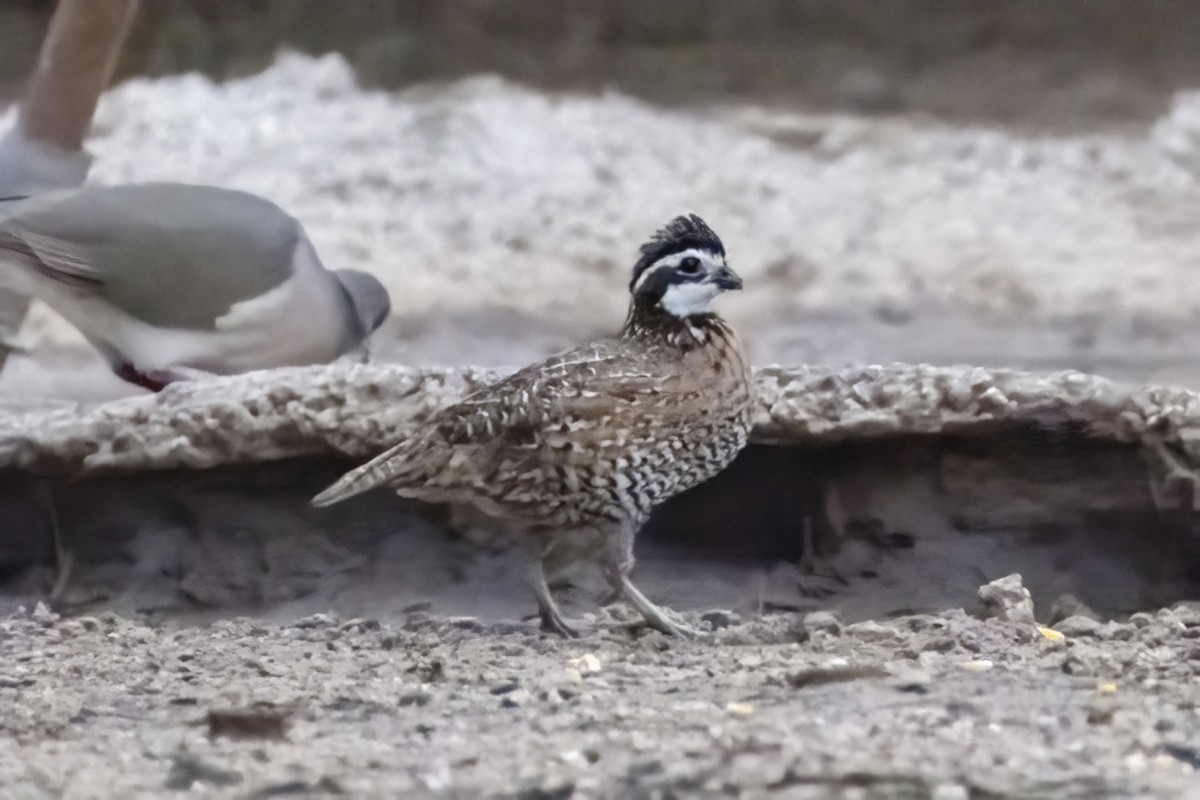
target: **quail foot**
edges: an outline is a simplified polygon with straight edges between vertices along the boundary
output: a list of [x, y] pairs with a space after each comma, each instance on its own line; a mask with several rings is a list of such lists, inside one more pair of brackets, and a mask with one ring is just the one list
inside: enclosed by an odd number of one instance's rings
[[674, 615], [651, 602], [631, 581], [635, 535], [657, 505], [720, 472], [747, 443], [755, 391], [745, 353], [731, 327], [709, 307], [720, 293], [741, 288], [742, 281], [727, 264], [723, 243], [701, 218], [691, 215], [676, 217], [643, 245], [633, 271], [629, 312], [620, 336], [588, 344], [521, 370], [439, 412], [417, 434], [349, 473], [312, 501], [323, 507], [385, 484], [403, 496], [436, 503], [469, 504], [508, 527], [524, 531], [534, 553], [533, 586], [544, 626], [568, 636], [574, 633], [547, 587], [542, 562], [555, 548], [570, 547], [587, 533], [599, 533], [601, 570], [614, 592], [635, 607], [649, 625], [671, 635], [691, 632]]
[[355, 350], [390, 314], [389, 295], [377, 279], [361, 271], [326, 270], [299, 222], [272, 203], [249, 193], [212, 187], [162, 182], [55, 192], [0, 202], [0, 285], [42, 300], [78, 329], [100, 351], [120, 378], [155, 391], [174, 381], [204, 374], [233, 374], [259, 369], [327, 363]]

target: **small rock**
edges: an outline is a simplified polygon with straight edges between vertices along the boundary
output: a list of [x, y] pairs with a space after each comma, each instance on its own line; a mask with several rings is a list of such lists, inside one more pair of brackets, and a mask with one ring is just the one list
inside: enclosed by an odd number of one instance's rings
[[803, 627], [811, 633], [819, 631], [839, 636], [843, 628], [840, 616], [836, 611], [823, 611], [807, 613], [803, 619]]
[[924, 694], [928, 692], [933, 680], [931, 675], [923, 670], [911, 669], [904, 669], [893, 673], [893, 678], [889, 683], [898, 691], [917, 694]]
[[404, 629], [410, 631], [419, 630], [431, 624], [432, 622], [432, 616], [428, 613], [424, 611], [417, 611], [406, 615], [403, 625]]
[[1187, 765], [1194, 770], [1200, 770], [1200, 747], [1191, 742], [1185, 741], [1183, 742], [1165, 742], [1163, 748], [1170, 757]]
[[524, 689], [516, 689], [504, 695], [500, 705], [504, 708], [515, 708], [530, 704], [533, 698], [530, 692]]
[[178, 791], [187, 791], [197, 782], [203, 782], [218, 786], [231, 786], [242, 782], [242, 774], [235, 770], [224, 769], [188, 753], [175, 754], [166, 782], [166, 788]]
[[964, 670], [970, 672], [983, 672], [991, 670], [995, 664], [990, 660], [982, 659], [978, 659], [960, 663], [959, 666]]
[[255, 800], [266, 800], [266, 798], [299, 796], [311, 793], [312, 787], [305, 781], [299, 780], [268, 784], [257, 790], [251, 797]]
[[1073, 615], [1061, 620], [1055, 625], [1055, 629], [1067, 637], [1098, 637], [1102, 625], [1096, 620], [1087, 616]]
[[401, 694], [398, 699], [399, 706], [426, 706], [432, 699], [432, 694], [426, 687], [417, 687], [406, 691]]
[[740, 615], [735, 612], [728, 610], [715, 609], [706, 612], [701, 615], [701, 620], [708, 623], [713, 630], [717, 630], [733, 626], [741, 623], [742, 619]]
[[1037, 630], [1046, 641], [1055, 644], [1061, 644], [1065, 642], [1066, 637], [1062, 632], [1045, 626], [1036, 626]]
[[212, 709], [207, 712], [206, 721], [210, 737], [283, 739], [288, 726], [287, 713], [269, 703], [258, 703], [248, 708], [236, 709]]
[[335, 624], [336, 620], [332, 615], [324, 613], [318, 613], [296, 620], [293, 624], [294, 627], [301, 629], [310, 629], [324, 627]]
[[[741, 796], [764, 796], [768, 787], [777, 785], [786, 781], [788, 770], [784, 760], [759, 753], [749, 752], [735, 754], [726, 766], [730, 783], [743, 789]], [[707, 797], [722, 794], [719, 790], [711, 793], [707, 791], [697, 793]]]
[[567, 668], [576, 670], [582, 676], [597, 673], [601, 671], [601, 663], [595, 655], [589, 653], [576, 658], [572, 658], [567, 661]]
[[339, 627], [343, 631], [369, 631], [378, 630], [382, 627], [378, 620], [367, 618], [355, 618], [344, 623]]
[[935, 636], [921, 643], [920, 648], [921, 652], [934, 652], [943, 653], [951, 651], [958, 647], [958, 641], [952, 637], [948, 636]]
[[32, 620], [44, 626], [48, 627], [52, 625], [59, 619], [59, 615], [55, 613], [42, 601], [38, 601], [31, 615]]
[[564, 763], [576, 769], [582, 769], [587, 767], [590, 763], [585, 755], [580, 750], [572, 750], [560, 754], [559, 759]]
[[490, 693], [497, 696], [512, 693], [520, 688], [520, 680], [513, 678], [505, 681], [491, 688]]
[[896, 639], [898, 635], [896, 629], [871, 620], [851, 624], [845, 628], [845, 633], [865, 641], [888, 641]]
[[931, 793], [931, 800], [969, 800], [970, 794], [967, 788], [963, 786], [955, 784], [943, 784], [935, 787]]
[[1088, 705], [1087, 712], [1087, 720], [1089, 724], [1097, 725], [1111, 723], [1117, 709], [1116, 701], [1111, 697], [1106, 696], [1098, 698]]
[[991, 582], [979, 588], [978, 594], [985, 606], [985, 616], [1023, 625], [1035, 625], [1033, 602], [1030, 593], [1023, 585], [1020, 574], [1015, 573]]
[[875, 678], [887, 677], [889, 673], [882, 667], [878, 665], [863, 665], [855, 666], [846, 665], [813, 668], [799, 670], [788, 674], [787, 681], [793, 688], [806, 688], [825, 684]]
[[1061, 630], [1057, 623], [1074, 616], [1090, 617], [1098, 620], [1098, 615], [1087, 605], [1073, 594], [1065, 593], [1055, 599], [1051, 605], [1048, 616], [1048, 623], [1055, 628]]
[[749, 703], [739, 702], [730, 702], [725, 706], [725, 711], [732, 716], [743, 717], [747, 717], [753, 714], [755, 709], [753, 705]]
[[459, 616], [455, 617], [449, 617], [445, 619], [445, 623], [452, 628], [477, 632], [484, 630], [484, 626], [477, 618], [469, 616]]
[[1133, 638], [1135, 632], [1133, 626], [1116, 622], [1110, 620], [1100, 626], [1098, 634], [1100, 638], [1110, 639], [1118, 641], [1126, 641]]

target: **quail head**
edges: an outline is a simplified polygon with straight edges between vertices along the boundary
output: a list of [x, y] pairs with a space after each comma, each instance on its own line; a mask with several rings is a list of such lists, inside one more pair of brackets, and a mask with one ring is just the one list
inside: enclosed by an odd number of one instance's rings
[[520, 530], [534, 549], [532, 577], [543, 625], [564, 635], [575, 635], [547, 587], [542, 561], [558, 546], [599, 533], [601, 570], [616, 594], [633, 604], [652, 627], [671, 635], [691, 632], [673, 614], [652, 604], [631, 582], [634, 537], [657, 504], [715, 475], [729, 464], [746, 443], [752, 421], [753, 381], [743, 348], [729, 325], [709, 308], [722, 291], [740, 289], [743, 283], [728, 265], [723, 243], [701, 218], [693, 215], [676, 217], [641, 247], [630, 285], [632, 300], [621, 335], [588, 344], [521, 370], [437, 413], [426, 429], [351, 472], [312, 500], [322, 507], [385, 484], [403, 496], [436, 503], [469, 504], [511, 529]]

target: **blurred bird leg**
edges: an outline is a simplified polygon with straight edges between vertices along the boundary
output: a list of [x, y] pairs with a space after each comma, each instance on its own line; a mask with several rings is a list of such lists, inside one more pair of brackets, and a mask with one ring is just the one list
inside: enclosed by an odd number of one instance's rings
[[831, 596], [848, 583], [832, 565], [826, 564], [827, 574], [817, 574], [816, 569], [817, 556], [813, 520], [813, 515], [807, 513], [802, 523], [802, 554], [797, 569], [797, 587], [801, 596], [811, 598], [822, 598]]
[[18, 127], [26, 138], [70, 152], [82, 150], [100, 96], [110, 81], [120, 50], [137, 7], [137, 0], [59, 0], [18, 116]]
[[754, 602], [753, 615], [754, 619], [760, 619], [765, 615], [766, 599], [766, 594], [769, 582], [769, 570], [766, 568], [756, 568], [752, 577], [752, 582]]
[[[81, 185], [85, 181], [92, 158], [82, 149], [100, 96], [110, 80], [121, 47], [137, 7], [137, 0], [59, 0], [18, 114], [17, 126], [0, 139], [0, 198]], [[0, 291], [0, 335], [15, 335], [28, 311], [30, 299], [8, 291]], [[8, 350], [0, 349], [0, 370], [4, 365]]]
[[556, 633], [567, 638], [578, 638], [579, 632], [565, 620], [559, 607], [553, 597], [545, 575], [544, 561], [552, 549], [553, 545], [545, 542], [536, 548], [531, 561], [530, 581], [535, 593], [543, 630]]
[[798, 569], [801, 575], [812, 575], [815, 570], [814, 561], [815, 563], [812, 519], [811, 515], [806, 515], [801, 524], [802, 551]]
[[60, 0], [18, 112], [16, 127], [0, 140], [0, 197], [27, 195], [42, 191], [80, 186], [85, 180], [92, 160], [83, 148], [100, 95], [107, 86], [137, 4], [135, 0]]
[[55, 558], [56, 580], [49, 594], [49, 604], [54, 608], [59, 607], [66, 591], [73, 573], [75, 562], [75, 552], [65, 541], [57, 512], [52, 486], [48, 481], [37, 481], [36, 490], [46, 510], [51, 525]]
[[626, 521], [604, 538], [603, 572], [610, 585], [635, 607], [650, 627], [667, 635], [683, 638], [694, 638], [701, 635], [668, 610], [654, 604], [634, 586], [629, 576], [635, 564], [633, 545], [637, 530], [635, 526]]

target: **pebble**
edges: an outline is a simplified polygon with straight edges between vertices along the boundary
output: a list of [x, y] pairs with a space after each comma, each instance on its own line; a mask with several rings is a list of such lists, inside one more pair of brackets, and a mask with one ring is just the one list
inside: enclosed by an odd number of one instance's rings
[[602, 668], [601, 661], [594, 655], [590, 653], [578, 657], [567, 660], [567, 668], [575, 670], [581, 676], [600, 672]]
[[560, 754], [559, 758], [564, 763], [576, 769], [582, 769], [590, 765], [587, 758], [580, 750], [572, 750]]
[[1098, 621], [1090, 617], [1079, 615], [1075, 615], [1063, 619], [1055, 625], [1055, 630], [1068, 637], [1096, 637], [1100, 635], [1101, 625]]
[[979, 588], [978, 593], [986, 608], [986, 617], [995, 618], [1022, 625], [1035, 625], [1033, 600], [1029, 592], [1023, 585], [1020, 574], [1015, 573], [990, 582]]
[[900, 635], [894, 628], [872, 620], [850, 624], [845, 630], [846, 634], [854, 636], [865, 641], [888, 641], [897, 639]]
[[931, 674], [922, 670], [907, 668], [893, 671], [893, 679], [888, 683], [901, 692], [926, 693], [933, 682]]
[[512, 678], [501, 683], [491, 688], [490, 693], [494, 695], [504, 695], [516, 691], [520, 686], [520, 682], [517, 678]]
[[701, 620], [708, 623], [713, 630], [717, 630], [740, 624], [743, 618], [735, 612], [727, 610], [715, 609], [702, 613]]
[[501, 707], [506, 708], [515, 708], [528, 705], [532, 702], [533, 698], [532, 694], [526, 689], [516, 689], [504, 695], [500, 703]]
[[803, 617], [803, 628], [810, 632], [823, 632], [838, 636], [842, 632], [843, 626], [839, 612], [825, 610], [808, 613]]
[[189, 753], [182, 752], [174, 756], [166, 782], [166, 788], [179, 791], [189, 790], [197, 782], [206, 783], [216, 786], [233, 786], [244, 780], [242, 774], [235, 770], [227, 769]]
[[34, 621], [48, 627], [52, 625], [59, 619], [59, 615], [55, 613], [42, 601], [38, 601], [31, 616]]
[[931, 800], [969, 800], [970, 794], [967, 788], [963, 786], [955, 784], [943, 784], [935, 787], [931, 793]]
[[1043, 626], [1037, 626], [1037, 630], [1043, 637], [1046, 641], [1056, 644], [1064, 643], [1066, 638], [1064, 634], [1058, 630]]
[[754, 712], [755, 708], [752, 704], [743, 702], [730, 702], [725, 707], [725, 711], [732, 716], [743, 717], [751, 716]]

